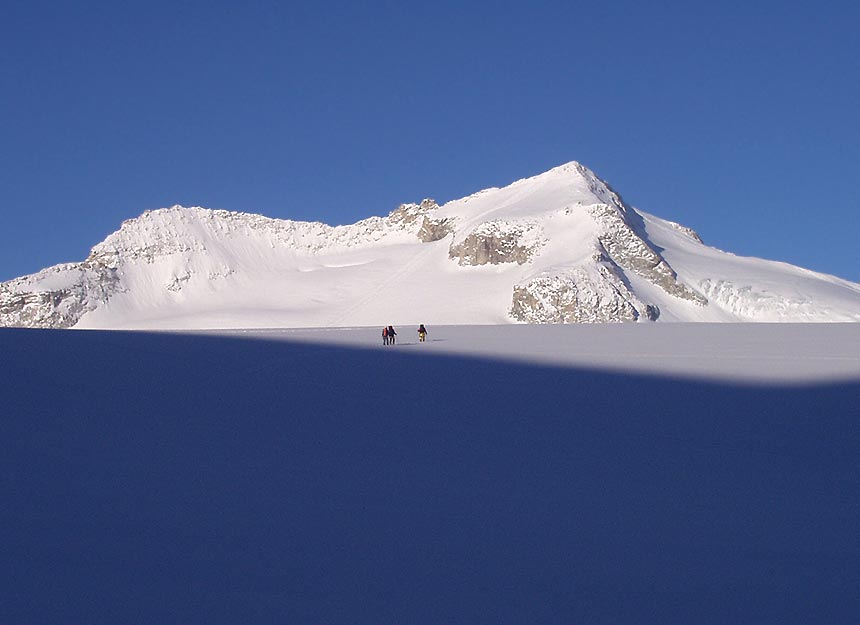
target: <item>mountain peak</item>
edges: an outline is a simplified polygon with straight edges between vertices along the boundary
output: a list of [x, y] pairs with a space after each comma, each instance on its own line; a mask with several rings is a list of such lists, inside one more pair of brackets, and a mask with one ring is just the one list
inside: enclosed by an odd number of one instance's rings
[[551, 174], [577, 174], [582, 175], [586, 172], [593, 173], [586, 167], [577, 161], [570, 161], [552, 168], [544, 173]]
[[420, 322], [437, 324], [614, 322], [655, 320], [706, 321], [860, 321], [860, 286], [779, 263], [734, 257], [704, 245], [685, 227], [636, 211], [592, 171], [575, 160], [500, 188], [488, 189], [440, 206], [431, 198], [344, 226], [270, 218], [260, 215], [177, 205], [143, 212], [94, 247], [86, 261], [56, 266], [0, 285], [0, 325], [97, 328], [197, 328], [346, 326]]

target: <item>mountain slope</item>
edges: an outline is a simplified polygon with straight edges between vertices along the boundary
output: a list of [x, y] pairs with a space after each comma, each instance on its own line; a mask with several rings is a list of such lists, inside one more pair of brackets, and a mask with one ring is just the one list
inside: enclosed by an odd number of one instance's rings
[[543, 174], [438, 206], [433, 200], [403, 205], [386, 217], [373, 217], [345, 227], [272, 219], [257, 215], [179, 206], [144, 213], [98, 244], [84, 262], [57, 266], [0, 285], [0, 324], [40, 327], [115, 328], [168, 328], [293, 327], [380, 325], [386, 323], [479, 324], [517, 322], [558, 323], [656, 320], [685, 321], [860, 321], [860, 285], [776, 262], [737, 257], [704, 245], [694, 231], [633, 209], [591, 171], [577, 163], [568, 163]]

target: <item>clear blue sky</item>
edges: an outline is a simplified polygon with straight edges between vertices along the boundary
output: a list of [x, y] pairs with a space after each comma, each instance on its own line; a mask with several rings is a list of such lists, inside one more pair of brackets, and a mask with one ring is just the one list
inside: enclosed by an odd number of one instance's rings
[[430, 2], [266, 2], [174, 1], [76, 3], [6, 0], [0, 6], [0, 279], [9, 279], [59, 262], [83, 260], [91, 246], [144, 210], [178, 203], [261, 213], [274, 217], [347, 223], [429, 196], [441, 202], [537, 173], [572, 159], [585, 163], [640, 209], [696, 228], [708, 243], [735, 253], [777, 259], [860, 281], [858, 182], [860, 178], [860, 11], [855, 2]]

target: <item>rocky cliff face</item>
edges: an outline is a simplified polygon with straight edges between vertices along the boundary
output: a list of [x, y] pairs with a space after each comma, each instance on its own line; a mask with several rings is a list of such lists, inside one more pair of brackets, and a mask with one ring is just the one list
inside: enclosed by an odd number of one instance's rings
[[43, 328], [72, 328], [84, 314], [107, 302], [113, 294], [122, 288], [115, 266], [110, 265], [115, 259], [93, 253], [87, 260], [80, 263], [60, 265], [46, 269], [39, 273], [0, 284], [0, 326]]
[[561, 274], [540, 276], [514, 288], [511, 315], [516, 320], [527, 323], [601, 323], [646, 320], [655, 321], [659, 315], [657, 308], [643, 302], [630, 291], [616, 273], [604, 265], [596, 264], [589, 268], [578, 267]]
[[516, 223], [491, 221], [483, 223], [470, 232], [465, 239], [449, 247], [449, 258], [457, 261], [460, 266], [469, 265], [473, 266], [491, 264], [516, 263], [520, 265], [527, 263], [538, 251], [543, 242], [540, 233], [540, 226], [536, 223]]
[[589, 208], [589, 212], [604, 228], [598, 238], [601, 248], [618, 266], [636, 273], [673, 296], [703, 305], [707, 303], [706, 298], [678, 281], [676, 273], [665, 259], [638, 234], [630, 222], [629, 216], [632, 209], [627, 208], [616, 195], [617, 200], [611, 204], [597, 204]]

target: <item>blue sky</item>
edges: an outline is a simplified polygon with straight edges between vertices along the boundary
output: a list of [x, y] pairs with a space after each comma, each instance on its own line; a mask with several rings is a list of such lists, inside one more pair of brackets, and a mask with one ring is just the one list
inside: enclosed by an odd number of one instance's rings
[[261, 213], [274, 217], [342, 223], [388, 212], [400, 203], [431, 197], [443, 202], [540, 172], [572, 159], [588, 165], [636, 207], [697, 229], [707, 243], [736, 253], [778, 259], [860, 282], [857, 245], [860, 203], [856, 191], [860, 161], [859, 9], [850, 2], [541, 2], [327, 3], [183, 1], [61, 3], [5, 1], [0, 9], [0, 279], [8, 279], [60, 262], [82, 260], [92, 245], [144, 210], [178, 203]]

